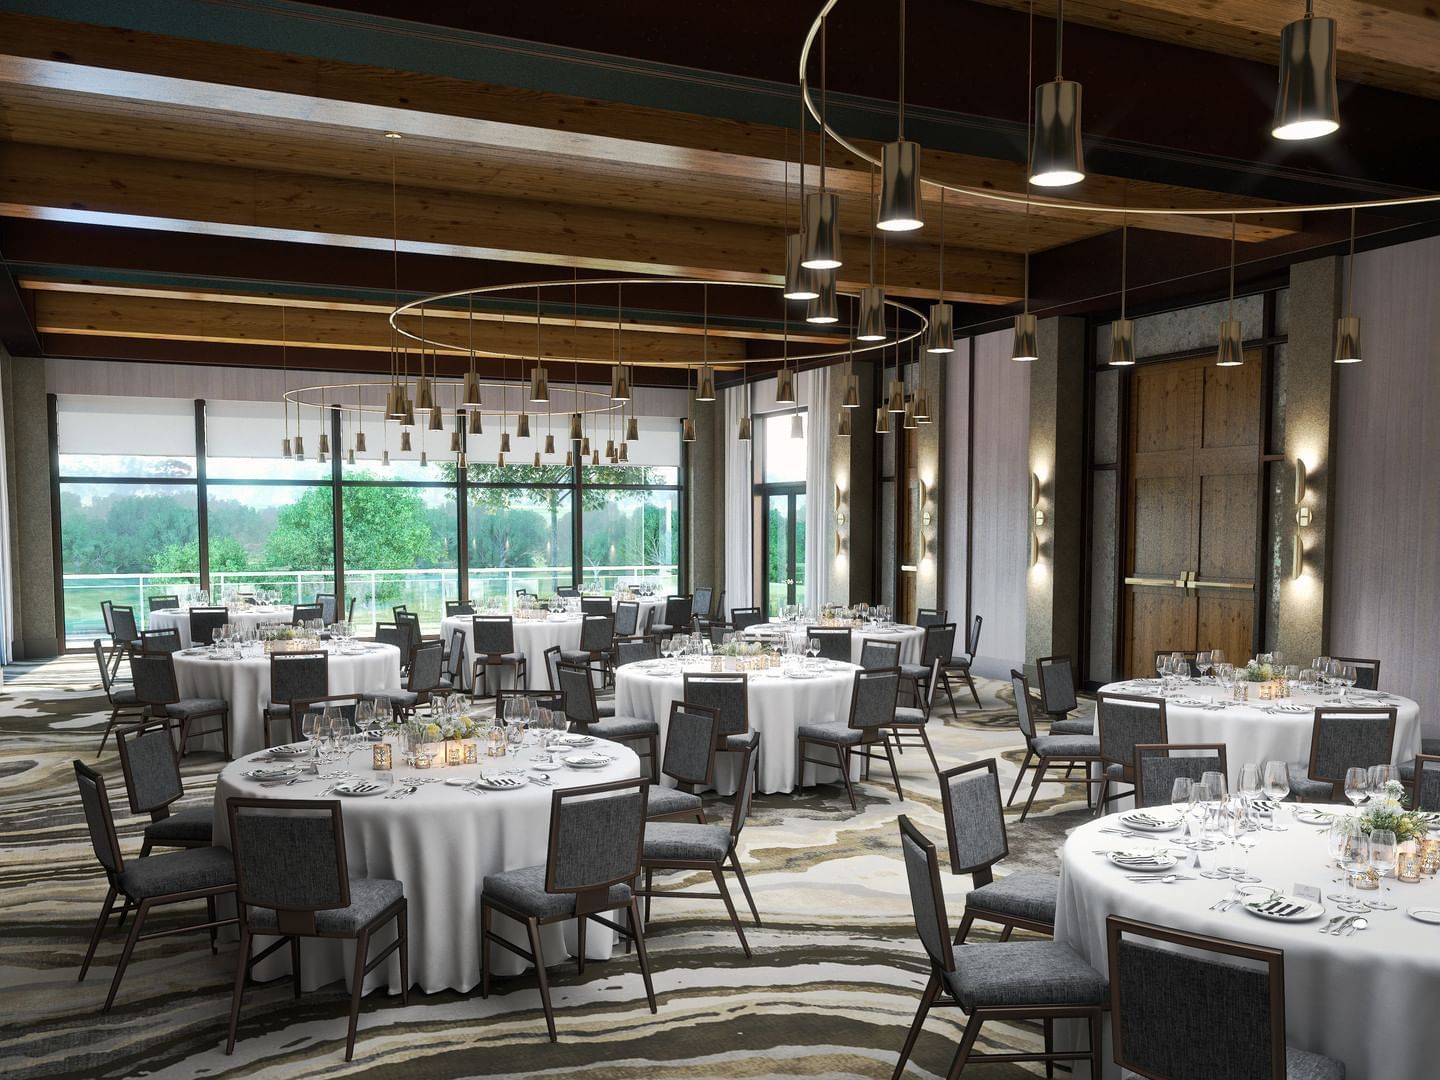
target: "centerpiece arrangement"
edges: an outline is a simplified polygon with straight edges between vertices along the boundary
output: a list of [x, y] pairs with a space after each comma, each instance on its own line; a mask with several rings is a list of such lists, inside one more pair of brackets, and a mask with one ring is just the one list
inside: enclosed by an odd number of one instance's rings
[[1391, 780], [1386, 783], [1383, 794], [1377, 804], [1365, 810], [1358, 819], [1359, 828], [1367, 833], [1379, 830], [1392, 832], [1398, 842], [1411, 841], [1417, 843], [1425, 840], [1429, 830], [1436, 822], [1438, 816], [1423, 811], [1407, 808], [1408, 801], [1403, 783], [1397, 780]]

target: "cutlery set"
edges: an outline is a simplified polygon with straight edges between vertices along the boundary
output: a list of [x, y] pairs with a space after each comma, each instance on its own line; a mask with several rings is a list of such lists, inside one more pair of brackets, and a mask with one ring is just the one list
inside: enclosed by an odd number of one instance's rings
[[1358, 915], [1342, 915], [1333, 918], [1318, 932], [1332, 936], [1353, 936], [1356, 931], [1365, 929], [1368, 925], [1368, 920]]

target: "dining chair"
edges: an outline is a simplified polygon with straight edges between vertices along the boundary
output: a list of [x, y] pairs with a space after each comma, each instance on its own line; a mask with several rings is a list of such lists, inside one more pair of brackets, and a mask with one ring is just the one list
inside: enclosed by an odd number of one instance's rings
[[302, 736], [300, 718], [293, 710], [293, 701], [325, 697], [329, 692], [329, 653], [323, 650], [306, 650], [302, 651], [272, 653], [270, 657], [270, 700], [262, 715], [262, 735], [265, 748], [273, 745], [274, 724], [284, 720], [290, 720], [290, 741], [298, 741]]
[[949, 678], [952, 674], [964, 679], [974, 698], [977, 708], [981, 706], [977, 688], [971, 671], [971, 667], [977, 654], [983, 623], [983, 616], [975, 615], [972, 621], [970, 630], [966, 640], [966, 650], [964, 654], [948, 657], [942, 665], [948, 690]]
[[680, 595], [667, 596], [662, 621], [650, 626], [650, 632], [660, 637], [668, 637], [678, 633], [688, 633], [690, 629], [692, 610], [692, 597]]
[[1040, 657], [1035, 662], [1041, 709], [1050, 719], [1049, 734], [1094, 735], [1094, 718], [1071, 718], [1069, 714], [1078, 708], [1075, 677], [1071, 657], [1065, 655]]
[[560, 662], [561, 650], [560, 646], [556, 645], [544, 649], [543, 658], [548, 684], [552, 689], [559, 689], [558, 666]]
[[[240, 946], [232, 994], [226, 1054], [234, 1053], [244, 986], [255, 964], [289, 944], [295, 998], [301, 994], [301, 938], [354, 941], [345, 1061], [352, 1059], [365, 977], [398, 950], [402, 1006], [408, 1005], [408, 908], [402, 881], [377, 877], [352, 877], [349, 873], [340, 801], [232, 797], [226, 800], [240, 931]], [[396, 938], [370, 956], [372, 935], [393, 921]], [[276, 939], [251, 956], [255, 937]]]
[[815, 641], [819, 647], [819, 656], [828, 660], [846, 663], [851, 661], [852, 628], [846, 627], [809, 626], [806, 631], [807, 639]]
[[989, 758], [954, 767], [939, 775], [951, 875], [970, 874], [972, 887], [966, 895], [965, 910], [953, 943], [962, 945], [975, 920], [1001, 924], [1000, 942], [1007, 941], [1016, 927], [1053, 936], [1059, 879], [1055, 874], [1017, 872], [996, 880], [992, 868], [1009, 854], [996, 759]]
[[899, 642], [891, 639], [875, 639], [867, 638], [862, 640], [861, 647], [860, 666], [864, 669], [899, 668]]
[[639, 661], [653, 660], [659, 658], [659, 647], [657, 641], [646, 639], [628, 641], [622, 640], [616, 642], [614, 665], [617, 669], [631, 663]]
[[141, 637], [133, 607], [112, 604], [110, 609], [112, 622], [114, 627], [112, 635], [113, 644], [110, 666], [112, 677], [118, 673], [120, 662], [132, 652], [139, 650], [141, 646]]
[[[906, 815], [899, 816], [901, 843], [916, 928], [930, 966], [930, 974], [894, 1071], [895, 1080], [900, 1078], [932, 1006], [957, 1006], [968, 1021], [947, 1075], [954, 1079], [972, 1062], [1044, 1061], [1049, 1073], [1056, 1062], [1089, 1061], [1091, 1077], [1101, 1076], [1102, 1019], [1109, 995], [1108, 981], [1069, 946], [1054, 942], [1006, 942], [968, 944], [956, 949], [950, 936], [936, 849]], [[974, 1053], [974, 1048], [986, 1021], [1039, 1020], [1044, 1028], [1043, 1052]], [[1054, 1050], [1053, 1023], [1057, 1019], [1083, 1020], [1088, 1027], [1088, 1050]]]
[[148, 814], [151, 819], [144, 829], [140, 858], [147, 857], [154, 846], [180, 848], [204, 847], [212, 843], [213, 809], [208, 803], [172, 810], [172, 806], [185, 795], [170, 719], [166, 716], [116, 730], [116, 741], [131, 814]]
[[180, 607], [179, 596], [171, 593], [164, 595], [153, 595], [148, 598], [148, 611], [153, 612], [164, 610], [176, 610]]
[[[189, 739], [198, 736], [217, 733], [221, 735], [224, 757], [229, 758], [229, 702], [218, 698], [181, 698], [177, 686], [173, 655], [169, 653], [132, 654], [131, 666], [136, 700], [147, 707], [149, 715], [170, 717], [180, 722], [179, 737], [181, 755], [187, 752]], [[212, 717], [218, 720], [218, 726], [202, 729], [192, 729], [192, 723]]]
[[[868, 760], [882, 755], [889, 765], [897, 795], [902, 802], [903, 795], [890, 743], [883, 727], [894, 719], [901, 674], [899, 668], [855, 671], [847, 724], [825, 723], [799, 724], [796, 735], [797, 793], [804, 793], [804, 764], [810, 763], [839, 769], [853, 811], [858, 809], [850, 776], [852, 759], [858, 757]], [[835, 753], [835, 760], [812, 759], [805, 755], [806, 745], [823, 747]]]
[[178, 629], [172, 628], [164, 629], [142, 631], [140, 637], [140, 652], [145, 653], [176, 653], [183, 647]]
[[930, 608], [918, 608], [916, 616], [915, 625], [922, 628], [947, 623], [946, 609]]
[[323, 619], [323, 605], [319, 603], [303, 604], [304, 603], [292, 605], [292, 626], [299, 626], [312, 621]]
[[106, 634], [111, 636], [113, 641], [115, 633], [115, 628], [112, 611], [113, 607], [113, 602], [108, 600], [103, 600], [100, 604]]
[[[1100, 761], [1100, 745], [1097, 737], [1078, 735], [1038, 735], [1033, 717], [1028, 681], [1022, 672], [1012, 669], [1011, 680], [1019, 726], [1026, 745], [1026, 753], [1006, 805], [1012, 804], [1027, 770], [1035, 762], [1030, 793], [1019, 820], [1024, 822], [1042, 783], [1070, 783], [1070, 772], [1077, 768], [1081, 771], [1080, 782], [1086, 786], [1087, 806], [1092, 794], [1091, 788], [1102, 783], [1102, 779], [1089, 776], [1090, 766]], [[1050, 770], [1064, 768], [1064, 775], [1052, 777], [1046, 775]]]
[[[647, 820], [641, 861], [645, 871], [645, 886], [641, 893], [646, 899], [645, 918], [648, 923], [653, 899], [722, 899], [747, 959], [752, 955], [725, 879], [727, 869], [735, 874], [758, 927], [762, 925], [736, 847], [753, 799], [759, 732], [751, 732], [746, 741], [729, 824], [696, 824]], [[680, 871], [709, 872], [718, 890], [713, 893], [679, 889], [656, 891], [653, 884], [653, 874]]]
[[398, 689], [388, 689], [365, 692], [362, 697], [369, 700], [389, 703], [396, 716], [412, 716], [419, 707], [430, 703], [433, 693], [447, 689], [441, 685], [441, 670], [444, 660], [444, 644], [436, 639], [422, 643], [414, 648], [405, 686]]
[[1346, 1070], [1341, 1062], [1286, 1045], [1285, 951], [1151, 924], [1110, 914], [1106, 926], [1113, 1059], [1120, 1069], [1154, 1080], [1205, 1080], [1222, 1077], [1262, 1080], [1343, 1080]]
[[400, 653], [402, 669], [408, 658], [408, 652], [404, 647], [405, 640], [409, 632], [395, 623], [377, 622], [375, 625], [374, 640], [378, 643], [395, 647]]
[[957, 712], [944, 664], [951, 658], [955, 641], [956, 627], [954, 623], [933, 624], [925, 629], [922, 644], [920, 662], [916, 664], [900, 664], [901, 676], [909, 681], [916, 705], [928, 716], [931, 710], [931, 700], [937, 687], [942, 687], [946, 693], [953, 715]]
[[731, 609], [731, 626], [734, 632], [739, 633], [751, 626], [763, 623], [766, 620], [759, 607], [743, 607]]
[[327, 627], [337, 622], [337, 597], [335, 593], [316, 592], [313, 603], [320, 606], [321, 610], [319, 617]]
[[475, 612], [473, 604], [469, 601], [455, 600], [445, 600], [445, 617], [449, 618], [466, 615], [474, 616]]
[[147, 708], [137, 700], [133, 686], [116, 683], [112, 676], [102, 639], [95, 638], [92, 644], [104, 691], [111, 709], [97, 754], [97, 758], [102, 754], [106, 742], [122, 717], [144, 717]]
[[472, 695], [483, 696], [490, 667], [512, 669], [514, 686], [528, 686], [527, 657], [515, 648], [513, 619], [509, 616], [473, 616], [471, 642], [474, 653], [472, 677]]
[[229, 610], [223, 607], [191, 607], [188, 613], [191, 647], [207, 646], [213, 643], [215, 631], [229, 625]]
[[1410, 807], [1415, 810], [1430, 812], [1440, 811], [1440, 756], [1421, 754], [1414, 759], [1414, 775]]
[[[234, 924], [237, 919], [217, 917], [215, 898], [234, 891], [234, 864], [226, 848], [211, 846], [167, 852], [127, 863], [123, 857], [103, 776], [76, 760], [73, 765], [92, 849], [106, 876], [108, 889], [77, 979], [83, 982], [119, 898], [121, 923], [131, 911], [136, 912], [119, 959], [102, 1012], [109, 1013], [138, 942], [200, 930], [209, 930], [212, 954], [217, 952], [217, 928]], [[207, 918], [202, 922], [189, 921], [145, 934], [143, 929], [152, 908], [201, 899], [206, 900]]]
[[445, 692], [457, 692], [463, 689], [463, 678], [467, 670], [466, 637], [463, 629], [452, 629], [449, 645], [444, 657], [438, 690]]
[[1356, 688], [1375, 691], [1380, 689], [1380, 671], [1381, 661], [1378, 659], [1336, 656], [1330, 659], [1353, 666], [1356, 671], [1356, 680], [1354, 684]]
[[612, 597], [605, 595], [581, 595], [581, 611], [584, 616], [611, 616], [614, 610]]
[[653, 775], [658, 760], [657, 745], [659, 726], [655, 721], [623, 716], [602, 716], [597, 706], [590, 667], [560, 662], [556, 669], [559, 687], [566, 695], [566, 713], [571, 723], [571, 731], [625, 744], [638, 744], [643, 751], [640, 755], [648, 761], [648, 770]]
[[622, 639], [635, 637], [639, 629], [639, 603], [635, 601], [620, 601], [615, 604], [614, 620], [614, 635], [617, 641]]
[[419, 614], [399, 610], [395, 615], [396, 623], [407, 630], [407, 650], [404, 656], [409, 657], [413, 649], [426, 640], [421, 630]]
[[564, 598], [579, 598], [581, 594], [579, 588], [573, 586], [557, 586], [556, 591], [557, 597]]
[[1397, 708], [1393, 706], [1375, 707], [1315, 707], [1308, 763], [1287, 763], [1290, 791], [1300, 801], [1344, 801], [1344, 780], [1348, 768], [1392, 764], [1394, 732], [1397, 720]]
[[1198, 783], [1206, 772], [1219, 772], [1228, 777], [1226, 745], [1222, 743], [1142, 744], [1134, 746], [1134, 791], [1136, 808], [1170, 806], [1175, 780], [1185, 778]]
[[[1100, 754], [1103, 764], [1101, 782], [1094, 813], [1099, 815], [1108, 803], [1132, 796], [1135, 783], [1135, 748], [1139, 745], [1163, 744], [1169, 742], [1166, 706], [1166, 701], [1163, 697], [1102, 692], [1097, 695], [1096, 713]], [[1112, 784], [1129, 784], [1133, 790], [1123, 792], [1110, 790]]]
[[686, 672], [682, 678], [682, 693], [685, 704], [703, 706], [717, 710], [720, 720], [716, 735], [716, 750], [721, 752], [742, 753], [750, 731], [748, 674], [743, 672]]
[[497, 693], [495, 712], [496, 718], [504, 718], [507, 704], [513, 700], [525, 700], [531, 709], [542, 708], [567, 714], [566, 706], [566, 696], [563, 691], [547, 689], [500, 689]]
[[[642, 779], [631, 779], [577, 788], [558, 788], [552, 792], [546, 863], [484, 876], [481, 897], [481, 995], [488, 999], [491, 982], [490, 946], [505, 948], [533, 965], [550, 1040], [558, 1041], [540, 930], [545, 925], [573, 920], [577, 923], [578, 974], [584, 975], [587, 923], [591, 920], [633, 941], [650, 1011], [657, 1012], [639, 909], [630, 884], [639, 876], [646, 827], [645, 820], [649, 784]], [[496, 912], [526, 926], [530, 950], [510, 942], [492, 929]], [[627, 912], [625, 926], [611, 920], [607, 914], [617, 909]]]
[[585, 614], [582, 619], [579, 646], [576, 650], [562, 650], [560, 656], [562, 662], [590, 667], [603, 676], [608, 676], [614, 642], [614, 616], [607, 611], [605, 614]]
[[716, 735], [720, 722], [719, 710], [672, 700], [667, 724], [665, 745], [660, 770], [661, 775], [676, 781], [676, 787], [665, 786], [657, 781], [650, 790], [646, 820], [680, 819], [705, 824], [701, 798], [695, 789], [713, 786]]
[[692, 596], [692, 619], [698, 624], [708, 624], [712, 617], [713, 589], [709, 586], [699, 586], [694, 589]]

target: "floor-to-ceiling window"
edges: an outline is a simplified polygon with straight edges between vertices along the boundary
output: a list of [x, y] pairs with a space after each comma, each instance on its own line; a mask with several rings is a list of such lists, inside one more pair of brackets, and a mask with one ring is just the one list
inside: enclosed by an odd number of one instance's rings
[[807, 508], [806, 475], [807, 449], [803, 423], [796, 425], [796, 418], [803, 415], [803, 410], [799, 413], [786, 412], [766, 415], [760, 419], [759, 429], [761, 448], [757, 463], [759, 478], [755, 488], [760, 504], [763, 558], [762, 562], [763, 586], [757, 603], [768, 617], [777, 614], [786, 606], [806, 604], [805, 557]]
[[680, 507], [680, 436], [674, 420], [648, 420], [640, 427], [640, 438], [627, 446], [628, 462], [584, 466], [581, 473], [583, 542], [582, 585], [587, 592], [611, 593], [620, 585], [647, 584], [668, 594], [679, 589]]

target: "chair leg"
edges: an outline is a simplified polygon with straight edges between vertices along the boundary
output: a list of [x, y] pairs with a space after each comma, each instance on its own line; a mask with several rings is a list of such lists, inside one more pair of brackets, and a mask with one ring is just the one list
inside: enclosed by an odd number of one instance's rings
[[738, 882], [749, 906], [757, 926], [763, 925], [748, 885], [746, 877], [736, 852], [732, 849], [730, 853], [730, 863], [737, 876]]
[[351, 997], [345, 1057], [346, 1062], [352, 1060], [358, 1021], [358, 1010], [363, 991], [366, 961], [368, 953], [369, 935], [368, 930], [362, 930], [356, 941], [354, 969], [352, 975]]
[[806, 765], [804, 758], [804, 747], [806, 739], [797, 735], [795, 747], [795, 758], [797, 769], [795, 784], [796, 795], [803, 795], [804, 785], [804, 773]]
[[971, 673], [967, 670], [964, 676], [976, 703], [977, 708], [982, 707], [976, 686]]
[[146, 837], [142, 843], [142, 847], [139, 853], [139, 858], [146, 858], [152, 849], [152, 842], [150, 838]]
[[1102, 1014], [1100, 1009], [1096, 1009], [1089, 1015], [1089, 1031], [1091, 1047], [1091, 1076], [1100, 1077], [1102, 1067], [1101, 1060], [1103, 1044]]
[[224, 756], [226, 760], [230, 760], [230, 717], [228, 708], [220, 714], [221, 722], [222, 748]]
[[1012, 789], [1010, 795], [1005, 804], [1008, 807], [1012, 805], [1026, 770], [1030, 765], [1033, 757], [1033, 751], [1027, 748], [1027, 752]]
[[947, 1080], [957, 1080], [970, 1056], [982, 1025], [982, 1021], [973, 1015], [968, 1022], [958, 1050], [947, 1075]]
[[408, 968], [408, 904], [403, 902], [396, 916], [396, 926], [398, 938], [398, 952], [401, 971], [401, 985], [402, 1007], [408, 1006], [408, 989], [409, 985]]
[[[1046, 1017], [1043, 1021], [1044, 1045], [1044, 1050], [1047, 1055], [1053, 1054], [1053, 1018]], [[1052, 1059], [1045, 1062], [1047, 1080], [1053, 1080], [1055, 1063]]]
[[849, 776], [850, 754], [846, 747], [835, 747], [842, 777], [852, 811], [858, 810], [853, 787]]
[[235, 979], [233, 985], [226, 1054], [232, 1054], [236, 1042], [239, 1013], [248, 969], [251, 943], [251, 933], [248, 927], [242, 927]]
[[577, 919], [577, 974], [583, 975], [585, 971], [587, 926], [589, 920], [587, 916], [582, 916]]
[[[207, 896], [207, 918], [210, 923], [215, 924], [217, 919], [215, 896]], [[212, 925], [209, 929], [212, 955], [218, 955], [218, 926]]]
[[1009, 940], [1014, 929], [1013, 925], [1007, 923], [1003, 928], [999, 938], [999, 942], [1005, 942]]
[[952, 715], [958, 715], [958, 713], [952, 691], [948, 674], [942, 672], [941, 677], [943, 680], [943, 687], [951, 709]]
[[899, 1059], [892, 1075], [892, 1080], [899, 1080], [919, 1035], [929, 1011], [940, 992], [941, 982], [939, 976], [933, 972], [924, 990], [917, 1010], [900, 1053]]
[[719, 893], [727, 909], [732, 925], [738, 936], [744, 952], [747, 959], [751, 958], [752, 954], [740, 922], [725, 880], [722, 865], [718, 862], [711, 867], [712, 875], [716, 881]]
[[643, 928], [639, 919], [639, 907], [632, 895], [629, 906], [629, 920], [635, 943], [638, 963], [640, 968], [650, 1010], [654, 1014], [658, 1011], [643, 934]]
[[1031, 790], [1019, 820], [1023, 822], [1032, 806], [1040, 785], [1049, 766], [1049, 759], [1042, 757], [1039, 762], [1033, 775]]
[[151, 904], [149, 898], [141, 901], [121, 956], [102, 1012], [108, 1013], [112, 1006], [124, 973], [129, 962]]
[[883, 743], [883, 745], [894, 783], [899, 801], [904, 801], [903, 791], [898, 777], [898, 773], [893, 753], [890, 744], [888, 737]]
[[539, 926], [535, 918], [527, 918], [525, 921], [535, 965], [538, 985], [550, 1040], [554, 1042], [558, 1041], [556, 1031], [553, 1010], [543, 954]]
[[1094, 808], [1093, 807], [1092, 816], [1098, 816], [1103, 808], [1106, 800], [1106, 796], [1109, 782], [1108, 777], [1102, 774]]
[[87, 973], [100, 939], [108, 922], [117, 896], [117, 891], [112, 885], [108, 891], [99, 916], [96, 923], [78, 976], [77, 981], [83, 981]]
[[298, 935], [291, 938], [291, 952], [293, 996], [297, 1000], [301, 997], [302, 989], [302, 968], [300, 939]]
[[963, 915], [954, 940], [954, 944], [959, 945], [964, 943], [970, 929], [975, 919], [974, 915], [967, 910]]
[[931, 742], [928, 737], [928, 733], [923, 726], [918, 729], [922, 742], [931, 762], [933, 768], [938, 776], [939, 772], [937, 760], [935, 756]]
[[645, 867], [645, 888], [646, 898], [644, 914], [644, 921], [647, 926], [651, 916], [651, 902], [653, 894], [653, 867]]
[[481, 909], [481, 927], [482, 931], [480, 947], [481, 970], [481, 999], [488, 998], [490, 989], [490, 956], [491, 948], [489, 939], [492, 932], [493, 918], [493, 908], [482, 900]]

